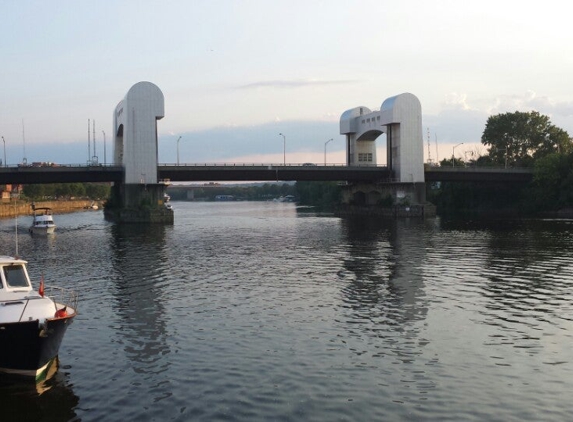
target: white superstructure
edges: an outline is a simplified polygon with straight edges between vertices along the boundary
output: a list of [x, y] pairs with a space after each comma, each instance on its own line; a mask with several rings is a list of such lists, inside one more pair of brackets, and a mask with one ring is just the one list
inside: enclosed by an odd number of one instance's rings
[[421, 110], [421, 104], [417, 97], [409, 93], [404, 93], [387, 99], [383, 102], [379, 111], [372, 111], [366, 107], [358, 107], [345, 111], [340, 117], [340, 133], [347, 136], [347, 165], [351, 166], [362, 165], [377, 165], [376, 148], [376, 139], [384, 132], [387, 136], [387, 166], [394, 171], [397, 182], [406, 183], [424, 183], [423, 150], [423, 140]]

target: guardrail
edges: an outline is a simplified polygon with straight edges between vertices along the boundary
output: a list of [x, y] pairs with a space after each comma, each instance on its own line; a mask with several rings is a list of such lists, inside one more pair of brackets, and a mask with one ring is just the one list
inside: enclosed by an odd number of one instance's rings
[[159, 163], [157, 167], [274, 167], [303, 167], [307, 168], [318, 167], [353, 167], [376, 168], [387, 168], [387, 165], [375, 165], [361, 164], [349, 166], [345, 163], [329, 163], [325, 164], [315, 163], [245, 163]]
[[470, 172], [493, 173], [497, 173], [501, 172], [508, 173], [532, 173], [534, 168], [518, 167], [510, 167], [508, 168], [500, 166], [501, 167], [491, 167], [487, 166], [481, 167], [474, 166], [470, 167], [457, 166], [457, 167], [442, 166], [438, 167], [428, 166], [424, 167], [425, 172]]
[[69, 167], [78, 168], [78, 167], [83, 168], [102, 168], [100, 167], [109, 168], [113, 168], [117, 165], [108, 163], [106, 164], [59, 164], [45, 165], [23, 164], [14, 164], [0, 165], [0, 170], [5, 169], [14, 169], [21, 168], [25, 169], [32, 168], [41, 168], [41, 169]]

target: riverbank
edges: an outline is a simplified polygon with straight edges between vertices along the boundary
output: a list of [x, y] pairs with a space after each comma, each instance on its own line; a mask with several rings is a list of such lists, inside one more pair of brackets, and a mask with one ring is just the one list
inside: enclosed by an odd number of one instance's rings
[[[75, 212], [88, 210], [95, 201], [89, 200], [63, 200], [61, 201], [35, 201], [33, 202], [36, 208], [45, 207], [51, 208], [54, 214]], [[21, 200], [16, 201], [0, 203], [0, 218], [12, 218], [16, 215], [20, 216], [25, 215], [32, 215], [32, 202]], [[101, 210], [103, 204], [96, 201], [95, 203]]]

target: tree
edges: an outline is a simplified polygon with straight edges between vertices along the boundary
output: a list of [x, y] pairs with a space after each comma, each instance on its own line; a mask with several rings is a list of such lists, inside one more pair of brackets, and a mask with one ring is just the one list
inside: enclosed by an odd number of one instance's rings
[[534, 174], [530, 197], [535, 209], [539, 211], [556, 210], [563, 208], [568, 208], [573, 206], [573, 154], [559, 154], [555, 153], [546, 156], [536, 161], [534, 168]]
[[296, 192], [301, 204], [317, 206], [326, 208], [334, 206], [340, 203], [341, 189], [339, 185], [335, 182], [299, 182], [296, 183]]
[[36, 184], [34, 185], [25, 185], [23, 189], [23, 192], [25, 196], [31, 199], [36, 200], [43, 199], [46, 195], [46, 191], [44, 187], [45, 186], [40, 184]]
[[445, 158], [439, 162], [441, 168], [442, 167], [466, 167], [466, 163], [460, 158], [454, 158], [452, 161], [452, 158]]
[[489, 155], [495, 165], [530, 167], [533, 166], [534, 161], [555, 152], [562, 153], [567, 153], [573, 150], [573, 145], [567, 132], [551, 124], [549, 117], [542, 115], [535, 111], [529, 112], [517, 112], [494, 115], [488, 118], [481, 140], [482, 144], [489, 146]]

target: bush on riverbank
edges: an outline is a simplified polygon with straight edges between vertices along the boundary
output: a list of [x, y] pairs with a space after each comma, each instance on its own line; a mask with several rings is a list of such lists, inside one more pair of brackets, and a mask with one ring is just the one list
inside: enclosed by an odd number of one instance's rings
[[34, 201], [60, 199], [72, 199], [76, 198], [95, 200], [102, 200], [108, 198], [110, 193], [110, 183], [57, 183], [55, 184], [35, 184], [25, 185], [23, 189], [23, 195], [27, 198]]

